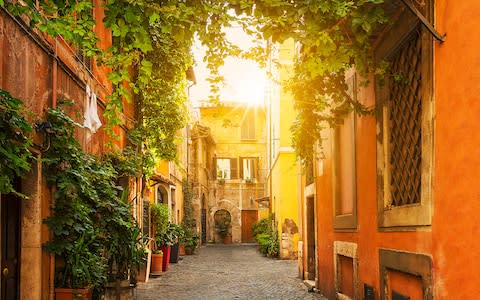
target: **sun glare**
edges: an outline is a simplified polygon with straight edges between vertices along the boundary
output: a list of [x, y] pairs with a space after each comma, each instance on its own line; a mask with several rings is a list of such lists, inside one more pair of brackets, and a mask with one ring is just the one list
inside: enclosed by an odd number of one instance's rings
[[220, 70], [225, 78], [225, 85], [221, 92], [221, 101], [228, 102], [245, 103], [258, 106], [264, 104], [265, 77], [265, 73], [255, 63], [236, 59], [230, 59], [225, 62], [225, 66]]
[[[265, 83], [266, 72], [258, 66], [255, 62], [237, 58], [229, 58], [224, 61], [224, 66], [220, 68], [220, 73], [225, 79], [224, 85], [221, 89], [220, 94], [220, 102], [226, 102], [244, 103], [252, 106], [260, 106], [264, 104]], [[206, 80], [210, 74], [208, 69], [203, 61], [205, 51], [198, 42], [193, 51], [196, 63], [195, 62], [194, 71], [196, 75], [197, 84], [191, 87], [189, 91], [190, 98], [193, 103], [199, 103], [209, 99], [210, 91], [210, 83]], [[242, 48], [246, 49], [252, 47], [252, 42], [243, 30], [239, 28], [232, 27], [227, 30], [228, 37], [236, 44]]]

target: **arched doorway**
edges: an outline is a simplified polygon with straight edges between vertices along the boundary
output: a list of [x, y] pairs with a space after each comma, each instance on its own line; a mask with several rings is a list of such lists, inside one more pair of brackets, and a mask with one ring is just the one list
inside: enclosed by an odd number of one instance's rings
[[230, 212], [224, 209], [219, 209], [221, 210], [216, 211], [214, 215], [215, 230], [216, 230], [217, 235], [223, 243], [231, 243], [232, 235], [232, 220]]

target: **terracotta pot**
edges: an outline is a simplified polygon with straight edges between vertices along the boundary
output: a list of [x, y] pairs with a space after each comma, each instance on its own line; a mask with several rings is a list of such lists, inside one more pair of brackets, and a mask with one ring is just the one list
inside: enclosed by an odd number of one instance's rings
[[162, 246], [161, 249], [163, 253], [163, 258], [162, 271], [164, 272], [168, 271], [170, 257], [171, 247], [169, 246]]
[[232, 242], [232, 236], [230, 235], [225, 236], [222, 240], [223, 244], [231, 244]]
[[150, 251], [148, 251], [146, 261], [141, 265], [137, 275], [137, 281], [140, 282], [148, 282], [149, 275], [151, 266], [151, 257], [152, 255]]
[[194, 247], [185, 247], [185, 251], [186, 255], [193, 255], [194, 253], [194, 249], [195, 251]]
[[58, 288], [57, 288], [55, 290], [55, 299], [58, 300], [75, 300], [79, 299], [90, 300], [92, 299], [92, 290], [87, 288], [81, 289]]
[[180, 244], [179, 247], [179, 255], [181, 256], [185, 256], [186, 252], [185, 254], [185, 246], [182, 244]]
[[151, 268], [150, 270], [151, 274], [156, 275], [160, 274], [162, 271], [163, 257], [163, 253], [161, 254], [153, 254], [152, 252], [151, 264]]

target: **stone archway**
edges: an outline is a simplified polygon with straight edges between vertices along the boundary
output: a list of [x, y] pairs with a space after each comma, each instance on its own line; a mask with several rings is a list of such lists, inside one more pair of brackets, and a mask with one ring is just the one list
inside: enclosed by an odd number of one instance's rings
[[[231, 217], [232, 233], [232, 239], [233, 243], [241, 243], [241, 212], [237, 206], [233, 202], [229, 200], [224, 199], [217, 202], [217, 205], [211, 208], [209, 216], [209, 224], [215, 224], [214, 219], [215, 213], [220, 210], [225, 210], [229, 213]], [[211, 238], [216, 236], [216, 234], [214, 226], [210, 226], [209, 230]]]

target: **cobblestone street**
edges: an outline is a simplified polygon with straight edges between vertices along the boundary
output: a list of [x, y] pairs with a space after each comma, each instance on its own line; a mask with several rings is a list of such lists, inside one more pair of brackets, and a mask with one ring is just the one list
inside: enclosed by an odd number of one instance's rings
[[151, 278], [148, 283], [139, 283], [136, 293], [136, 300], [171, 299], [181, 300], [187, 299], [324, 299], [317, 294], [308, 292], [302, 281], [296, 277], [297, 273], [297, 261], [290, 261], [271, 259], [263, 257], [256, 251], [256, 245], [208, 245], [201, 248], [196, 255], [186, 256], [177, 264], [170, 264], [169, 271], [164, 273], [158, 278]]

